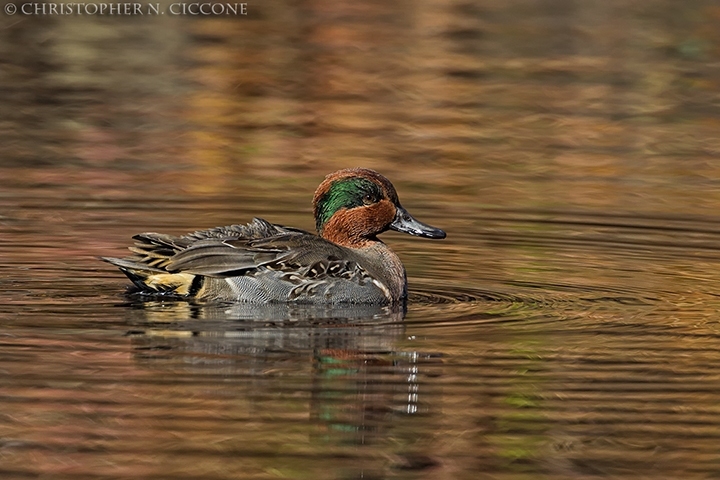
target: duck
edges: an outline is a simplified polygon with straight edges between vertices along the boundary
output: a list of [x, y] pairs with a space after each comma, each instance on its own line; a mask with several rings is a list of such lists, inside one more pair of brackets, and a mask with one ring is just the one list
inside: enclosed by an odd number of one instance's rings
[[256, 304], [276, 303], [323, 304], [364, 304], [383, 305], [405, 303], [408, 294], [407, 272], [399, 257], [376, 236], [389, 230], [432, 239], [441, 239], [447, 236], [443, 230], [418, 221], [401, 205], [395, 187], [388, 179], [376, 171], [365, 168], [347, 168], [328, 174], [315, 191], [312, 202], [317, 235], [304, 230], [270, 223], [258, 217], [244, 225], [237, 224], [201, 230], [179, 236], [156, 233], [142, 233], [134, 236], [135, 244], [129, 248], [133, 255], [124, 258], [104, 257], [100, 258], [119, 268], [133, 283], [127, 293], [204, 301], [237, 302]]

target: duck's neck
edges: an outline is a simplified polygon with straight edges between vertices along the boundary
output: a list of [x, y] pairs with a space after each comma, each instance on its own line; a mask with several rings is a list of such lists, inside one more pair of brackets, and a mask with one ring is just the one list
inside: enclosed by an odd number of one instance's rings
[[344, 247], [357, 249], [360, 248], [368, 248], [379, 241], [375, 235], [367, 235], [368, 229], [366, 225], [353, 219], [345, 218], [350, 215], [344, 215], [336, 214], [324, 225], [321, 232], [321, 236], [327, 240]]
[[323, 238], [338, 245], [351, 249], [357, 255], [364, 258], [362, 266], [376, 281], [381, 282], [386, 289], [391, 303], [397, 303], [406, 297], [407, 289], [406, 272], [400, 259], [390, 248], [377, 238], [375, 234], [368, 235], [367, 231], [374, 231], [361, 221], [351, 221], [343, 215], [335, 214], [323, 227], [321, 234]]
[[356, 253], [366, 257], [369, 261], [364, 266], [371, 276], [385, 285], [389, 292], [391, 302], [396, 303], [405, 298], [407, 294], [407, 282], [405, 269], [399, 257], [385, 244], [378, 240], [366, 247], [361, 249]]
[[377, 238], [367, 239], [369, 238], [357, 237], [345, 232], [335, 230], [330, 234], [322, 234], [323, 238], [336, 244], [347, 248], [360, 249], [368, 248], [372, 246], [376, 243], [382, 243]]

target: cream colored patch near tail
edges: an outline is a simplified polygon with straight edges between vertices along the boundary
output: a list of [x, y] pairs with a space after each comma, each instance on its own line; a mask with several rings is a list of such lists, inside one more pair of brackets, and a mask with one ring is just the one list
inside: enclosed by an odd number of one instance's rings
[[194, 274], [184, 273], [163, 273], [161, 274], [152, 274], [147, 276], [144, 280], [145, 285], [148, 287], [161, 292], [170, 290], [180, 295], [188, 295], [195, 276]]

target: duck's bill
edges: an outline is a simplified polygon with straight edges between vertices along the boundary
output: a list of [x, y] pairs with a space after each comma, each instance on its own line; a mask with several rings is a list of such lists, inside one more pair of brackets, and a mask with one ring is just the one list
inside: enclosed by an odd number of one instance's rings
[[446, 233], [442, 230], [431, 226], [421, 222], [412, 217], [404, 208], [397, 206], [397, 212], [394, 221], [390, 224], [389, 228], [396, 231], [406, 233], [417, 236], [436, 239], [441, 239], [446, 237]]

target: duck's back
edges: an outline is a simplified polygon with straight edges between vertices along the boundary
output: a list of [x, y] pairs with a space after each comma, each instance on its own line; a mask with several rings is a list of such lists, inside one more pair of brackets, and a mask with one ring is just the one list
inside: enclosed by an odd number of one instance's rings
[[237, 301], [255, 303], [282, 302], [311, 303], [349, 303], [382, 304], [399, 301], [405, 294], [405, 275], [398, 258], [379, 241], [379, 249], [371, 249], [365, 252], [340, 246], [308, 232], [272, 224], [260, 219], [255, 219], [249, 224], [213, 228], [178, 237], [153, 233], [135, 235], [136, 245], [130, 248], [134, 255], [124, 259], [108, 258], [104, 259], [117, 266], [129, 277], [140, 292], [149, 294], [173, 295], [204, 300]]

